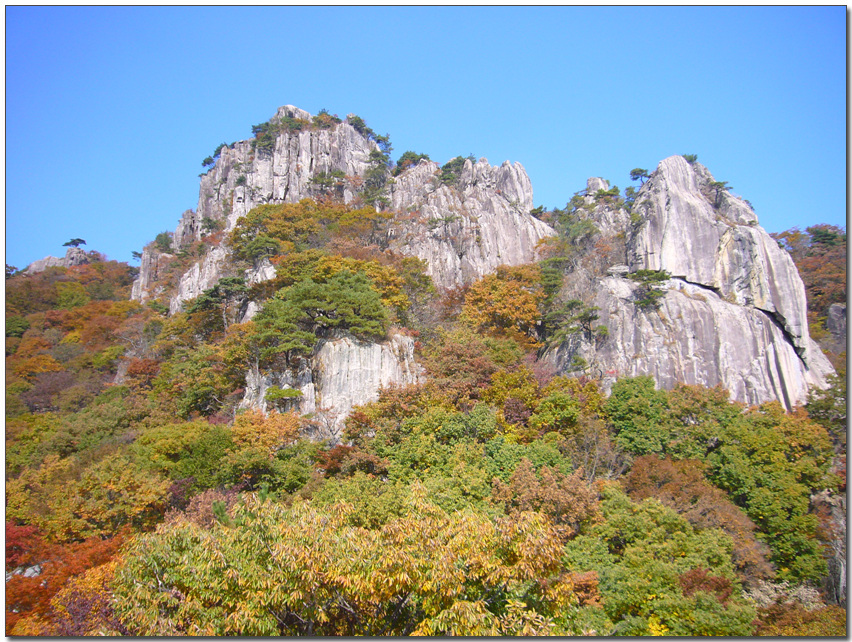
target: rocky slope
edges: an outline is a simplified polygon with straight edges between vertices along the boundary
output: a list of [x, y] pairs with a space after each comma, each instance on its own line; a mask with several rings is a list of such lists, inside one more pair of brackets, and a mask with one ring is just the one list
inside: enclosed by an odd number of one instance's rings
[[64, 258], [49, 256], [39, 260], [35, 261], [26, 268], [24, 272], [30, 274], [34, 274], [45, 270], [50, 267], [68, 267], [87, 264], [94, 261], [104, 260], [98, 252], [87, 252], [81, 248], [77, 247], [69, 247]]
[[[808, 335], [804, 288], [791, 259], [759, 225], [750, 205], [729, 193], [702, 165], [677, 156], [665, 159], [638, 192], [631, 212], [593, 195], [610, 187], [602, 178], [589, 179], [582, 216], [590, 219], [615, 251], [585, 258], [566, 276], [563, 295], [597, 307], [608, 334], [604, 340], [575, 336], [544, 354], [562, 372], [576, 372], [576, 357], [581, 357], [609, 385], [617, 376], [652, 375], [662, 387], [670, 387], [679, 382], [729, 388], [733, 398], [755, 404], [777, 398], [789, 407], [805, 400], [809, 386], [823, 386], [832, 368]], [[428, 273], [440, 288], [470, 283], [504, 264], [516, 265], [535, 261], [537, 244], [555, 231], [530, 213], [533, 208], [532, 185], [520, 163], [491, 166], [485, 159], [467, 160], [449, 180], [438, 164], [424, 159], [389, 181], [386, 196], [394, 218], [385, 243], [390, 250], [426, 260]], [[272, 144], [262, 149], [247, 140], [223, 147], [213, 168], [202, 177], [197, 210], [185, 212], [172, 238], [176, 250], [189, 247], [212, 230], [230, 231], [240, 217], [259, 204], [292, 202], [319, 195], [316, 176], [337, 172], [337, 196], [350, 203], [371, 167], [370, 155], [379, 149], [374, 139], [359, 132], [349, 119], [328, 129], [279, 130]], [[254, 374], [244, 404], [261, 406], [264, 386], [281, 384], [303, 390], [302, 411], [312, 411], [322, 405], [344, 415], [355, 402], [373, 397], [379, 385], [414, 381], [420, 375], [397, 337], [383, 344], [325, 343], [302, 373]], [[178, 278], [169, 295], [172, 314], [225, 276], [237, 275], [226, 245], [214, 246]], [[642, 310], [634, 304], [639, 288], [627, 275], [641, 270], [665, 271], [671, 275], [658, 310]], [[164, 294], [159, 274], [164, 256], [151, 245], [145, 251], [132, 298], [140, 300]], [[253, 284], [274, 277], [274, 267], [266, 261], [238, 274]], [[290, 105], [280, 108], [270, 123], [291, 119], [311, 121], [311, 115]], [[249, 302], [245, 319], [256, 313], [259, 305]]]
[[531, 182], [521, 164], [505, 162], [499, 167], [491, 167], [486, 159], [482, 158], [477, 162], [466, 159], [456, 186], [441, 183], [439, 164], [424, 160], [398, 177], [391, 188], [391, 208], [401, 214], [395, 220], [391, 247], [401, 252], [427, 261], [429, 274], [438, 287], [450, 287], [463, 283], [470, 283], [504, 264], [517, 265], [534, 261], [536, 244], [542, 239], [554, 233], [550, 226], [529, 214], [534, 207]]
[[[669, 388], [680, 382], [710, 386], [721, 384], [731, 392], [732, 398], [753, 404], [778, 399], [788, 407], [805, 402], [809, 386], [825, 387], [825, 378], [833, 369], [807, 332], [805, 288], [791, 259], [757, 223], [757, 217], [749, 205], [723, 190], [712, 189], [717, 183], [703, 165], [688, 162], [680, 155], [664, 159], [636, 196], [630, 224], [624, 229], [626, 268], [610, 270], [610, 276], [599, 281], [592, 300], [607, 331], [607, 338], [593, 342], [574, 337], [546, 355], [562, 371], [570, 371], [578, 355], [609, 383], [619, 376], [652, 375], [660, 386]], [[662, 286], [666, 290], [658, 309], [642, 310], [635, 303], [640, 286], [626, 276], [639, 270], [665, 271], [673, 277]], [[612, 214], [597, 207], [591, 218], [600, 220], [599, 227], [613, 233]]]
[[[553, 233], [551, 228], [528, 213], [533, 207], [531, 182], [519, 163], [491, 167], [484, 158], [475, 163], [466, 161], [455, 185], [441, 183], [439, 165], [426, 161], [405, 171], [389, 184], [390, 209], [396, 212], [387, 246], [393, 251], [427, 260], [429, 274], [438, 286], [447, 287], [468, 283], [504, 264], [521, 264], [534, 261], [537, 241]], [[277, 132], [272, 149], [262, 150], [245, 140], [222, 148], [214, 165], [201, 179], [198, 208], [184, 213], [171, 240], [176, 252], [189, 247], [212, 230], [231, 231], [239, 218], [260, 204], [293, 202], [321, 195], [314, 178], [321, 174], [342, 173], [338, 196], [348, 203], [356, 197], [358, 186], [371, 168], [370, 153], [379, 150], [375, 141], [357, 131], [348, 119], [332, 128]], [[303, 370], [296, 373], [250, 374], [244, 406], [264, 407], [263, 395], [270, 384], [301, 389], [300, 411], [313, 412], [321, 407], [342, 418], [355, 403], [362, 403], [376, 395], [381, 385], [415, 382], [419, 376], [410, 343], [405, 337], [395, 336], [381, 344], [365, 344], [344, 338], [324, 343]], [[171, 314], [227, 276], [243, 276], [249, 285], [272, 278], [276, 271], [267, 261], [237, 275], [226, 245], [210, 246], [202, 257], [180, 276], [172, 292], [167, 292], [160, 275], [172, 256], [162, 254], [151, 244], [143, 252], [139, 276], [133, 286], [132, 299], [143, 301], [168, 294]], [[282, 106], [269, 122], [273, 124], [285, 118], [311, 122], [312, 115], [293, 106]], [[243, 320], [250, 319], [259, 307], [251, 301]]]

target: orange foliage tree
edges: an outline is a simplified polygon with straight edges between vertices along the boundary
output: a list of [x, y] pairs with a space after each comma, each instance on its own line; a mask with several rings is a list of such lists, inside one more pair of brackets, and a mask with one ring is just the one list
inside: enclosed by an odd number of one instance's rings
[[[123, 541], [123, 535], [105, 539], [93, 537], [81, 542], [62, 544], [48, 542], [37, 529], [31, 526], [19, 526], [11, 522], [6, 522], [6, 573], [13, 573], [6, 583], [6, 635], [43, 635], [42, 627], [47, 623], [51, 599], [65, 584], [68, 579], [109, 561], [116, 553]], [[30, 573], [23, 573], [29, 567]]]
[[487, 275], [472, 285], [467, 293], [460, 318], [463, 323], [478, 331], [502, 333], [519, 340], [531, 347], [536, 346], [535, 339], [542, 314], [541, 305], [545, 298], [539, 266], [528, 265], [514, 267], [500, 266], [495, 273]]

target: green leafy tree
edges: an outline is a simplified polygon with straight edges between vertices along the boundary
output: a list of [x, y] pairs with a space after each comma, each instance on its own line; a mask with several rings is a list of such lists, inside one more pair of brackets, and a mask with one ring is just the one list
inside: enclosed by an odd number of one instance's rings
[[759, 536], [772, 550], [771, 561], [777, 566], [780, 579], [817, 581], [825, 572], [826, 568], [817, 534], [818, 518], [810, 509], [810, 495], [835, 484], [828, 471], [832, 451], [830, 439], [823, 428], [809, 419], [802, 408], [786, 414], [777, 401], [743, 411], [743, 405], [726, 403], [727, 394], [720, 389], [708, 391], [686, 387], [670, 393], [654, 389], [653, 379], [643, 378], [618, 380], [605, 407], [619, 444], [634, 454], [669, 454], [677, 458], [696, 458], [707, 463], [706, 477], [709, 481], [729, 494], [731, 501], [741, 508], [758, 527]]
[[649, 172], [645, 169], [639, 168], [635, 168], [630, 171], [630, 177], [632, 181], [640, 180], [643, 185], [644, 181], [649, 178]]
[[208, 421], [199, 420], [191, 422], [159, 426], [146, 431], [133, 443], [132, 451], [139, 466], [159, 473], [174, 481], [183, 480], [190, 480], [190, 489], [195, 492], [217, 487], [225, 481], [220, 461], [234, 444], [229, 430], [223, 426], [211, 425]]
[[184, 520], [160, 528], [155, 536], [141, 538], [132, 546], [116, 576], [114, 606], [123, 621], [135, 634], [166, 635], [199, 633], [209, 635], [447, 635], [557, 633], [554, 618], [577, 602], [570, 578], [559, 574], [561, 543], [554, 528], [535, 513], [523, 513], [510, 520], [494, 521], [471, 511], [448, 514], [423, 500], [423, 490], [415, 486], [404, 515], [373, 531], [346, 526], [347, 505], [324, 510], [304, 503], [288, 508], [250, 496], [230, 511], [230, 526], [217, 521], [208, 531]]
[[533, 414], [529, 417], [529, 426], [541, 433], [556, 432], [564, 436], [568, 436], [575, 431], [580, 414], [580, 405], [572, 395], [562, 391], [553, 391], [538, 403]]
[[152, 395], [161, 401], [169, 402], [179, 417], [188, 418], [195, 412], [208, 417], [221, 408], [232, 387], [225, 374], [221, 347], [202, 345], [197, 347], [178, 349], [169, 360], [162, 364], [160, 371], [153, 383]]
[[753, 586], [773, 576], [773, 570], [768, 561], [770, 552], [768, 547], [756, 538], [756, 525], [728, 497], [726, 493], [710, 484], [705, 477], [706, 464], [697, 460], [681, 460], [661, 459], [654, 455], [645, 455], [635, 460], [629, 474], [620, 480], [634, 502], [653, 497], [686, 518], [695, 529], [718, 528], [731, 537], [733, 544], [732, 559], [738, 576], [746, 583]]
[[346, 330], [357, 336], [379, 340], [385, 336], [388, 328], [388, 317], [379, 295], [368, 278], [362, 273], [343, 271], [333, 276], [324, 283], [317, 283], [310, 279], [303, 281], [284, 291], [282, 298], [292, 304], [299, 313], [298, 322], [304, 327], [315, 333], [325, 333], [334, 328]]
[[391, 162], [389, 152], [374, 150], [370, 152], [369, 161], [370, 165], [364, 176], [363, 186], [360, 192], [360, 196], [364, 203], [378, 207], [386, 206], [389, 202], [387, 192], [388, 180], [391, 174], [390, 169]]
[[155, 238], [154, 245], [159, 252], [164, 253], [170, 253], [173, 251], [172, 244], [172, 235], [168, 232], [160, 232]]
[[78, 247], [81, 245], [85, 245], [86, 241], [80, 238], [74, 238], [63, 244], [63, 246], [70, 247]]
[[729, 186], [727, 181], [714, 181], [709, 184], [710, 189], [714, 192], [715, 196], [714, 203], [714, 207], [718, 208], [721, 204], [721, 200], [722, 194], [727, 192], [732, 188]]
[[458, 184], [466, 160], [471, 160], [473, 163], [475, 159], [471, 155], [467, 158], [458, 156], [449, 161], [441, 167], [441, 174], [439, 178], [442, 183], [446, 185], [454, 186]]
[[845, 448], [846, 442], [848, 405], [847, 404], [847, 379], [845, 370], [841, 369], [838, 373], [828, 378], [829, 387], [825, 390], [813, 389], [809, 395], [806, 409], [810, 418], [825, 428], [837, 444]]
[[651, 377], [621, 378], [613, 385], [610, 397], [605, 406], [605, 412], [614, 430], [617, 442], [625, 449], [638, 455], [663, 452], [671, 434], [665, 422], [668, 410], [667, 397], [664, 391], [655, 389], [655, 381]]
[[687, 636], [706, 635], [749, 636], [753, 633], [754, 608], [738, 596], [738, 586], [731, 561], [732, 540], [717, 530], [697, 531], [682, 517], [653, 499], [634, 504], [614, 483], [604, 486], [600, 507], [603, 519], [587, 528], [566, 546], [565, 564], [569, 569], [595, 571], [598, 575], [603, 608], [609, 620], [609, 630], [603, 631], [607, 635], [664, 635]]
[[665, 295], [665, 290], [661, 288], [661, 284], [669, 279], [670, 275], [665, 270], [652, 270], [642, 269], [628, 275], [633, 280], [641, 285], [635, 292], [634, 304], [642, 310], [653, 310], [659, 308], [661, 304], [661, 300]]
[[428, 154], [420, 154], [409, 150], [403, 153], [401, 157], [397, 161], [394, 170], [394, 176], [398, 175], [402, 172], [409, 168], [417, 165], [422, 160], [430, 160]]
[[187, 312], [191, 315], [198, 313], [221, 312], [221, 330], [225, 331], [234, 321], [235, 314], [240, 304], [244, 301], [248, 289], [242, 277], [226, 277], [221, 279], [211, 288], [205, 291], [187, 306]]
[[302, 311], [290, 300], [276, 297], [268, 301], [253, 321], [258, 331], [251, 337], [250, 342], [256, 349], [258, 357], [258, 364], [266, 367], [271, 366], [282, 357], [287, 368], [293, 366], [297, 360], [310, 354], [317, 339], [313, 332], [302, 327]]

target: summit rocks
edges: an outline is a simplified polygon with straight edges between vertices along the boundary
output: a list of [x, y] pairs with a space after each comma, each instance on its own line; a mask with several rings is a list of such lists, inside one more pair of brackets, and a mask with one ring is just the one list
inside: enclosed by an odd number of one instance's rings
[[[747, 203], [723, 190], [705, 167], [676, 155], [663, 160], [636, 196], [629, 225], [624, 230], [627, 270], [610, 270], [610, 276], [600, 279], [592, 302], [599, 310], [599, 320], [607, 329], [606, 339], [595, 344], [574, 338], [545, 355], [563, 372], [570, 372], [578, 356], [608, 385], [621, 376], [651, 375], [660, 387], [670, 388], [679, 383], [726, 387], [734, 399], [753, 404], [779, 399], [787, 408], [806, 402], [809, 387], [824, 387], [833, 368], [808, 333], [805, 288], [791, 257], [758, 225], [756, 215]], [[641, 270], [664, 271], [672, 277], [660, 287], [666, 291], [657, 309], [641, 309], [636, 303], [639, 286], [626, 275]], [[613, 232], [611, 213], [597, 207], [592, 214], [599, 228]]]
[[555, 233], [552, 228], [529, 213], [533, 208], [533, 196], [531, 183], [521, 163], [504, 162], [500, 167], [492, 167], [485, 158], [476, 162], [466, 159], [456, 186], [441, 183], [439, 166], [435, 162], [422, 161], [415, 167], [401, 174], [391, 188], [391, 208], [398, 213], [391, 246], [402, 252], [427, 261], [429, 274], [438, 287], [447, 287], [469, 283], [493, 271], [500, 265], [518, 265], [534, 261], [536, 244], [542, 239]]
[[[754, 404], [777, 399], [789, 407], [805, 402], [810, 387], [824, 387], [832, 367], [808, 334], [805, 289], [790, 256], [760, 227], [751, 205], [735, 196], [702, 165], [674, 155], [662, 161], [639, 190], [630, 209], [609, 193], [609, 184], [601, 178], [589, 179], [580, 215], [593, 225], [602, 243], [586, 245], [587, 261], [574, 256], [559, 295], [595, 308], [605, 332], [593, 338], [575, 334], [539, 355], [561, 373], [594, 375], [608, 388], [620, 376], [652, 375], [659, 386], [669, 388], [679, 383], [727, 387], [734, 399]], [[384, 208], [393, 216], [381, 246], [393, 253], [425, 260], [427, 273], [439, 289], [470, 284], [501, 266], [536, 262], [541, 241], [557, 232], [533, 213], [533, 186], [520, 162], [491, 166], [486, 159], [455, 159], [453, 173], [426, 159], [387, 179]], [[197, 209], [185, 212], [171, 238], [176, 255], [217, 231], [227, 234], [255, 206], [329, 197], [353, 203], [381, 157], [380, 137], [364, 132], [363, 121], [354, 117], [323, 127], [312, 126], [314, 116], [293, 106], [283, 106], [267, 124], [269, 135], [222, 146], [212, 168], [202, 176]], [[346, 414], [357, 400], [373, 398], [379, 386], [421, 380], [411, 350], [400, 350], [399, 337], [370, 345], [340, 337], [314, 354], [306, 372], [251, 374], [244, 404], [260, 407], [264, 385], [289, 385], [303, 390], [303, 408], [329, 408], [332, 413]], [[249, 285], [275, 277], [275, 268], [266, 259], [247, 269], [236, 267], [226, 243], [207, 244], [196, 262], [177, 274], [169, 266], [174, 257], [147, 246], [132, 297], [138, 300], [168, 296], [171, 314], [227, 276], [242, 276]], [[641, 286], [629, 277], [640, 271], [667, 272], [658, 307], [637, 306]], [[254, 300], [246, 305], [243, 321], [261, 308]]]

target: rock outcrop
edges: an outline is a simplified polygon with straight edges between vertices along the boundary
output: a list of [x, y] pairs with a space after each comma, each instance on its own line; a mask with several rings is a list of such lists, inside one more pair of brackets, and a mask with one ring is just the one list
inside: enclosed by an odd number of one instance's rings
[[[585, 260], [572, 258], [573, 267], [565, 281], [563, 294], [599, 308], [600, 323], [608, 329], [604, 340], [575, 336], [544, 354], [563, 372], [575, 372], [579, 356], [609, 384], [617, 377], [650, 374], [665, 388], [681, 382], [728, 388], [735, 399], [755, 404], [778, 398], [789, 407], [805, 400], [809, 386], [824, 386], [831, 367], [808, 333], [804, 287], [791, 259], [760, 226], [750, 204], [732, 195], [701, 165], [678, 156], [664, 159], [638, 192], [630, 213], [608, 194], [609, 184], [601, 178], [590, 178], [580, 214], [604, 240]], [[436, 163], [424, 159], [387, 182], [388, 208], [394, 212], [386, 243], [389, 250], [425, 260], [434, 284], [447, 288], [471, 282], [504, 264], [515, 265], [535, 261], [537, 244], [555, 231], [533, 215], [532, 185], [520, 163], [491, 166], [486, 159], [466, 160], [450, 176]], [[241, 217], [260, 204], [296, 202], [329, 189], [346, 202], [353, 201], [380, 148], [354, 119], [326, 128], [285, 126], [313, 121], [311, 114], [286, 105], [269, 121], [274, 137], [223, 146], [213, 167], [202, 177], [197, 210], [185, 212], [172, 238], [175, 249], [187, 248], [213, 231], [229, 232]], [[382, 343], [366, 344], [342, 337], [321, 344], [299, 372], [249, 374], [244, 406], [259, 407], [270, 384], [302, 391], [298, 407], [303, 413], [327, 409], [334, 416], [345, 416], [354, 404], [373, 399], [381, 385], [415, 382], [421, 375], [404, 336]], [[212, 247], [172, 285], [170, 311], [175, 312], [226, 276], [244, 276], [251, 285], [274, 277], [274, 267], [266, 261], [248, 270], [236, 269], [224, 244]], [[645, 310], [634, 305], [638, 286], [627, 277], [640, 270], [667, 271], [671, 276], [658, 310]], [[145, 251], [132, 298], [139, 300], [165, 293], [159, 277], [163, 256], [151, 245]], [[261, 308], [257, 302], [247, 302], [241, 320], [248, 320]], [[332, 183], [316, 179], [335, 175]]]
[[[216, 164], [201, 179], [197, 211], [184, 213], [175, 233], [175, 246], [182, 247], [201, 238], [206, 220], [223, 222], [225, 230], [232, 229], [237, 220], [256, 206], [267, 203], [294, 203], [304, 198], [320, 195], [320, 188], [311, 181], [320, 173], [342, 172], [348, 179], [343, 182], [341, 196], [345, 202], [350, 202], [356, 194], [355, 184], [370, 168], [370, 153], [379, 147], [346, 121], [329, 129], [305, 129], [280, 132], [274, 139], [274, 146], [267, 150], [256, 147], [251, 140], [241, 141], [222, 148]], [[311, 122], [312, 116], [308, 112], [289, 105], [280, 108], [269, 123], [276, 124], [285, 119]]]
[[559, 372], [571, 372], [573, 359], [578, 356], [591, 365], [590, 374], [601, 378], [607, 390], [618, 378], [651, 375], [661, 388], [670, 389], [679, 383], [713, 386], [720, 384], [730, 392], [732, 398], [752, 405], [778, 399], [788, 408], [805, 401], [810, 386], [824, 386], [827, 362], [816, 368], [807, 367], [775, 318], [756, 307], [731, 304], [711, 289], [674, 278], [665, 284], [666, 291], [658, 309], [642, 311], [635, 304], [637, 284], [626, 278], [608, 277], [601, 280], [593, 303], [598, 308], [599, 322], [608, 328], [606, 339], [598, 343], [580, 341], [566, 342], [548, 356]]
[[550, 226], [530, 214], [533, 207], [532, 185], [521, 163], [504, 162], [500, 167], [491, 167], [482, 157], [476, 164], [466, 159], [456, 184], [451, 185], [441, 182], [439, 164], [425, 160], [400, 175], [391, 186], [391, 209], [400, 213], [395, 219], [391, 246], [401, 252], [428, 261], [427, 272], [438, 287], [450, 287], [471, 282], [503, 265], [517, 265], [532, 262], [536, 257], [536, 244], [542, 239], [555, 233]]
[[806, 297], [803, 283], [791, 258], [757, 223], [757, 217], [749, 205], [722, 189], [714, 188], [715, 181], [706, 168], [697, 163], [690, 164], [681, 156], [672, 156], [662, 161], [637, 196], [634, 210], [641, 218], [639, 224], [631, 229], [628, 238], [628, 264], [632, 270], [663, 270], [686, 281], [712, 288], [733, 302], [758, 308], [777, 318], [798, 350], [807, 358], [810, 347], [807, 337]]
[[[555, 232], [546, 224], [530, 214], [533, 207], [531, 182], [520, 163], [491, 167], [484, 158], [475, 163], [466, 161], [454, 185], [441, 183], [439, 164], [427, 161], [405, 171], [389, 184], [390, 209], [398, 213], [391, 225], [390, 249], [428, 261], [427, 271], [440, 288], [469, 283], [503, 264], [515, 265], [534, 261], [537, 242]], [[268, 150], [259, 149], [249, 140], [222, 147], [215, 165], [202, 177], [197, 211], [185, 211], [172, 238], [175, 249], [185, 248], [213, 229], [231, 231], [239, 218], [260, 204], [296, 202], [323, 193], [314, 180], [321, 173], [341, 175], [337, 196], [350, 203], [356, 196], [358, 186], [371, 167], [370, 154], [379, 148], [374, 141], [358, 132], [347, 120], [329, 129], [282, 130], [275, 136], [274, 145]], [[171, 312], [179, 310], [183, 302], [199, 295], [229, 273], [227, 251], [221, 247], [213, 248], [180, 278], [179, 285], [169, 304]], [[143, 260], [132, 298], [144, 301], [158, 285], [151, 271], [156, 265], [155, 248], [145, 248]], [[311, 122], [311, 114], [292, 106], [281, 107], [270, 122], [274, 124], [286, 119]], [[270, 270], [239, 275], [256, 280], [273, 276]]]
[[847, 305], [836, 303], [830, 306], [826, 317], [825, 326], [828, 331], [830, 336], [823, 340], [823, 344], [829, 350], [838, 354], [846, 350], [847, 338]]
[[[626, 235], [627, 273], [642, 270], [665, 271], [673, 277], [662, 286], [666, 290], [658, 309], [640, 309], [635, 303], [639, 286], [616, 265], [595, 289], [592, 304], [599, 308], [599, 322], [607, 328], [606, 337], [595, 342], [576, 336], [546, 355], [562, 372], [576, 369], [575, 357], [580, 357], [609, 384], [620, 376], [652, 375], [661, 387], [670, 388], [679, 382], [709, 386], [724, 385], [734, 399], [753, 404], [779, 399], [788, 408], [806, 401], [809, 386], [824, 387], [833, 368], [808, 333], [804, 285], [789, 255], [757, 224], [757, 218], [749, 205], [720, 188], [705, 167], [676, 155], [663, 161], [638, 193]], [[612, 230], [612, 213], [596, 208], [592, 214], [600, 228]]]
[[164, 293], [164, 286], [162, 280], [162, 272], [169, 261], [174, 257], [170, 254], [146, 249], [142, 254], [139, 274], [132, 284], [131, 299], [145, 303], [148, 299], [156, 299]]
[[[630, 215], [624, 208], [604, 202], [596, 203], [593, 214], [590, 218], [603, 237], [612, 237], [625, 234], [630, 224]], [[587, 180], [587, 186], [584, 198], [587, 205], [595, 204], [595, 195], [600, 190], [606, 191], [610, 189], [609, 182], [601, 178], [593, 177]]]
[[380, 343], [363, 342], [346, 335], [323, 341], [318, 345], [312, 358], [304, 361], [298, 370], [281, 372], [264, 375], [257, 371], [250, 372], [247, 378], [247, 389], [240, 407], [266, 410], [265, 393], [273, 385], [300, 391], [301, 395], [292, 405], [301, 413], [322, 413], [330, 426], [339, 425], [355, 405], [363, 404], [378, 398], [379, 390], [392, 384], [403, 385], [418, 383], [422, 378], [422, 369], [415, 361], [413, 338], [394, 333], [388, 340]]
[[23, 271], [28, 274], [33, 274], [41, 272], [50, 267], [69, 267], [87, 264], [96, 261], [103, 260], [103, 256], [96, 252], [88, 252], [78, 247], [69, 247], [65, 256], [61, 258], [57, 257], [49, 256], [34, 262]]

